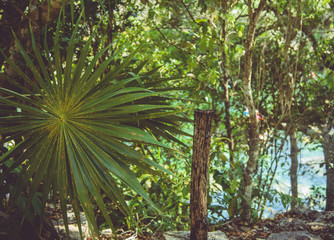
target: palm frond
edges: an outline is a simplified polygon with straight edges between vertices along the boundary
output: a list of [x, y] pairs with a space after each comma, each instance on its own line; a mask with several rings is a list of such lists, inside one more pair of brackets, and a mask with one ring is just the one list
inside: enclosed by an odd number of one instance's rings
[[[61, 24], [59, 20], [55, 37], [54, 48], [50, 51], [45, 43], [44, 52], [39, 49], [32, 34], [33, 56], [29, 56], [20, 43], [16, 40], [27, 66], [32, 73], [32, 77], [7, 58], [6, 60], [26, 82], [31, 88], [20, 86], [20, 93], [8, 89], [0, 88], [0, 104], [12, 107], [12, 110], [6, 111], [6, 116], [0, 118], [0, 134], [8, 136], [5, 141], [21, 138], [21, 142], [0, 157], [0, 164], [12, 158], [16, 160], [8, 171], [25, 163], [16, 188], [11, 197], [14, 203], [28, 184], [30, 184], [29, 196], [26, 204], [26, 210], [33, 203], [33, 198], [43, 182], [42, 195], [42, 202], [44, 206], [51, 190], [58, 194], [65, 225], [68, 224], [66, 206], [69, 201], [72, 205], [80, 228], [79, 205], [83, 209], [93, 229], [97, 231], [97, 225], [94, 214], [94, 204], [100, 208], [106, 220], [112, 228], [112, 223], [103, 201], [103, 194], [107, 195], [122, 212], [132, 218], [131, 209], [127, 208], [121, 189], [117, 188], [120, 181], [138, 193], [159, 212], [159, 208], [152, 202], [129, 167], [132, 163], [151, 172], [159, 170], [170, 173], [154, 161], [144, 157], [132, 148], [132, 144], [143, 144], [168, 148], [168, 146], [157, 140], [159, 136], [180, 143], [172, 134], [185, 134], [176, 127], [177, 123], [182, 117], [177, 115], [183, 110], [169, 105], [162, 92], [157, 92], [141, 84], [139, 72], [141, 65], [130, 74], [128, 70], [134, 53], [124, 60], [122, 64], [106, 75], [111, 63], [122, 51], [119, 51], [97, 67], [97, 62], [108, 48], [104, 49], [87, 63], [87, 57], [90, 50], [91, 36], [81, 52], [80, 56], [75, 55], [76, 28], [79, 23], [79, 19], [69, 42], [65, 62], [61, 60], [59, 43]], [[15, 80], [1, 74], [2, 78], [15, 84]], [[147, 73], [143, 79], [148, 77]]]

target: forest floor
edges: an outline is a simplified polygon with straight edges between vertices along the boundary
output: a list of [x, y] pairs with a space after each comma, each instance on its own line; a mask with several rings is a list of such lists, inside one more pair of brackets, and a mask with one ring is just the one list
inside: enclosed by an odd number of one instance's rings
[[[276, 214], [275, 217], [262, 220], [255, 223], [251, 223], [245, 222], [238, 218], [232, 220], [209, 226], [209, 231], [221, 231], [231, 240], [259, 240], [266, 239], [273, 240], [277, 239], [281, 240], [288, 239], [313, 239], [334, 240], [334, 211], [320, 212], [305, 208], [301, 208], [296, 210], [280, 214]], [[57, 208], [47, 208], [49, 221], [47, 233], [43, 236], [36, 238], [31, 235], [34, 231], [30, 231], [34, 228], [29, 226], [27, 232], [20, 234], [24, 238], [12, 237], [13, 231], [9, 231], [12, 227], [14, 221], [9, 218], [5, 213], [0, 212], [0, 239], [43, 239], [47, 240], [52, 239], [66, 239], [65, 231], [60, 212]], [[140, 234], [133, 231], [129, 231], [117, 230], [119, 240], [166, 240], [162, 232], [158, 232], [153, 235], [146, 233]], [[77, 226], [71, 218], [72, 213], [69, 210], [70, 240], [80, 239]], [[81, 217], [84, 221], [82, 227], [85, 240], [94, 240], [89, 235], [89, 231], [83, 214]], [[103, 230], [100, 236], [102, 240], [108, 240], [115, 239], [110, 230]], [[283, 236], [287, 233], [302, 233], [302, 238], [299, 237], [289, 238]], [[14, 224], [17, 228], [20, 224]]]
[[[317, 236], [322, 239], [327, 240], [334, 240], [334, 212], [319, 212], [310, 210], [306, 208], [302, 208], [292, 212], [292, 211], [281, 214], [276, 214], [274, 218], [270, 218], [254, 223], [243, 222], [241, 219], [237, 218], [217, 225], [213, 225], [209, 227], [209, 231], [215, 231], [219, 230], [225, 233], [228, 239], [243, 240], [253, 240], [268, 239], [273, 233], [294, 232], [304, 232], [309, 234], [310, 238], [302, 238], [305, 239], [314, 239], [310, 236]], [[159, 233], [152, 237], [148, 235], [139, 237], [132, 239], [149, 239], [164, 240], [163, 234]], [[130, 239], [129, 235], [126, 239]]]
[[[320, 212], [304, 209], [293, 212], [288, 212], [281, 214], [276, 214], [274, 218], [265, 219], [256, 223], [252, 223], [244, 222], [238, 218], [221, 224], [209, 226], [209, 231], [215, 231], [219, 230], [225, 233], [228, 239], [239, 240], [253, 240], [268, 239], [273, 233], [296, 232], [305, 232], [310, 238], [290, 238], [293, 239], [315, 239], [311, 237], [316, 235], [319, 239], [330, 240], [334, 240], [334, 212]], [[159, 233], [154, 236], [145, 235], [131, 239], [131, 232], [126, 235], [119, 235], [122, 240], [128, 239], [165, 240], [163, 233]], [[278, 235], [278, 239], [284, 240], [285, 238]], [[112, 238], [104, 238], [108, 240]]]
[[[316, 236], [326, 240], [334, 240], [334, 212], [318, 212], [303, 208], [296, 211], [292, 211], [280, 214], [276, 214], [275, 217], [262, 220], [256, 223], [252, 223], [244, 222], [239, 219], [235, 219], [229, 222], [224, 223], [221, 225], [212, 226], [212, 230], [220, 230], [224, 232], [229, 239], [241, 239], [245, 240], [266, 239], [275, 233], [294, 232], [304, 232], [312, 236]], [[301, 239], [314, 239], [310, 237]]]
[[[296, 232], [303, 233], [303, 236], [307, 235], [310, 238], [299, 238], [302, 239], [316, 239], [311, 236], [317, 236], [317, 239], [334, 240], [334, 211], [324, 212], [320, 212], [308, 209], [309, 208], [300, 208], [296, 210], [280, 214], [276, 214], [275, 217], [262, 220], [255, 223], [251, 223], [245, 222], [238, 218], [218, 224], [209, 226], [209, 231], [221, 231], [225, 233], [228, 239], [239, 240], [254, 240], [267, 239], [272, 235], [276, 233]], [[120, 240], [164, 240], [165, 238], [162, 232], [156, 232], [153, 236], [147, 233], [138, 234], [133, 231], [125, 231], [119, 230], [118, 236]], [[114, 239], [109, 231], [109, 234], [102, 234], [101, 239], [105, 240]], [[270, 239], [280, 239], [285, 240], [280, 235], [276, 235], [275, 238], [271, 237]], [[87, 240], [91, 240], [94, 238], [87, 238]], [[293, 239], [300, 239], [298, 238], [290, 238]]]

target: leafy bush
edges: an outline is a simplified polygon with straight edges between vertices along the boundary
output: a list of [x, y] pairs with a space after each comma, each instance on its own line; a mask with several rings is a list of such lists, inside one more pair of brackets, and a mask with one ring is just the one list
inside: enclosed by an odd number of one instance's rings
[[326, 187], [318, 186], [314, 186], [314, 185], [310, 188], [311, 192], [310, 196], [305, 199], [306, 204], [310, 207], [314, 208], [314, 207], [320, 210], [324, 210], [325, 209], [326, 193]]

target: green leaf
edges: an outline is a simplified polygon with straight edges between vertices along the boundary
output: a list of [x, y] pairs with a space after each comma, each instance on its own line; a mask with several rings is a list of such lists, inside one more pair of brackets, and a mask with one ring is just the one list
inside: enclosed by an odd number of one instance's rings
[[203, 52], [205, 52], [206, 51], [208, 47], [207, 46], [207, 39], [205, 36], [201, 38], [199, 45], [200, 50]]

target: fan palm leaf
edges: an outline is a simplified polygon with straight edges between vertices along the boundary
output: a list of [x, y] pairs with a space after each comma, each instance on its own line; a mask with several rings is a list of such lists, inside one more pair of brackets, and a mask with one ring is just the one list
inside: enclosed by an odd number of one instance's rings
[[158, 164], [133, 149], [130, 144], [145, 144], [168, 148], [167, 146], [158, 141], [157, 137], [161, 136], [169, 140], [177, 141], [173, 134], [183, 133], [175, 126], [177, 121], [185, 119], [176, 115], [182, 111], [169, 105], [161, 91], [157, 92], [142, 85], [142, 80], [154, 73], [140, 77], [138, 68], [131, 74], [127, 70], [135, 51], [119, 66], [107, 74], [104, 73], [110, 70], [110, 64], [123, 52], [119, 51], [101, 64], [96, 64], [108, 47], [99, 52], [91, 61], [87, 61], [93, 36], [88, 39], [79, 56], [75, 54], [75, 43], [78, 21], [69, 40], [65, 62], [61, 60], [59, 43], [61, 24], [58, 20], [53, 51], [49, 50], [46, 43], [43, 52], [39, 49], [31, 33], [33, 56], [29, 56], [17, 39], [18, 46], [32, 77], [5, 56], [6, 61], [26, 82], [27, 86], [18, 85], [16, 81], [1, 74], [0, 78], [20, 88], [20, 93], [0, 87], [0, 106], [9, 106], [13, 109], [5, 111], [6, 116], [0, 118], [0, 134], [6, 137], [5, 141], [20, 140], [10, 151], [0, 157], [0, 164], [14, 157], [14, 162], [1, 177], [5, 178], [8, 172], [20, 165], [25, 165], [11, 198], [14, 202], [29, 183], [29, 196], [26, 203], [26, 210], [31, 205], [33, 198], [43, 182], [42, 193], [42, 203], [44, 207], [50, 191], [57, 193], [59, 198], [67, 234], [68, 234], [67, 207], [68, 202], [72, 203], [80, 230], [79, 206], [83, 209], [93, 230], [97, 231], [98, 227], [94, 215], [94, 205], [98, 206], [111, 227], [112, 223], [101, 195], [106, 194], [122, 212], [131, 218], [131, 211], [125, 203], [119, 184], [121, 182], [134, 190], [159, 211], [158, 207], [151, 201], [134, 174], [129, 168], [129, 164], [135, 164], [149, 171], [167, 171]]

